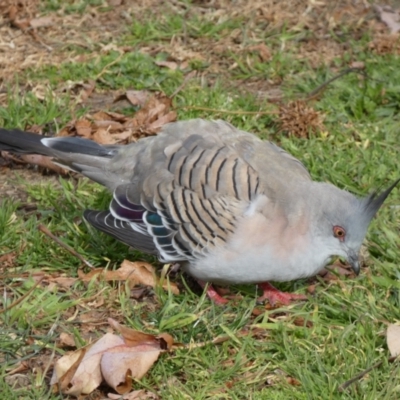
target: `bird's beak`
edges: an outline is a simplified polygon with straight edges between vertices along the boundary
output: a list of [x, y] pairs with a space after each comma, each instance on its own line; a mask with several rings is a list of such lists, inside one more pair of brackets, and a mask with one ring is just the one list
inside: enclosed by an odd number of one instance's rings
[[355, 274], [358, 275], [360, 271], [360, 267], [359, 256], [357, 253], [349, 252], [348, 255], [347, 260], [349, 263]]

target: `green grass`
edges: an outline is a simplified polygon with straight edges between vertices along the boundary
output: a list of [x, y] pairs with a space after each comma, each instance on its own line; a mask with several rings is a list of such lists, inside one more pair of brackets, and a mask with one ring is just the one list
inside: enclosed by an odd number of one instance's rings
[[[164, 355], [136, 386], [157, 392], [162, 399], [389, 399], [400, 397], [399, 363], [389, 363], [385, 335], [386, 324], [400, 321], [400, 230], [400, 189], [395, 189], [370, 227], [366, 242], [370, 255], [367, 268], [355, 279], [342, 278], [327, 283], [320, 279], [316, 283], [316, 292], [307, 302], [271, 310], [258, 306], [261, 315], [252, 315], [256, 296], [254, 287], [232, 288], [243, 295], [243, 301], [223, 307], [214, 306], [204, 295], [198, 297], [182, 277], [183, 292], [175, 296], [158, 288], [148, 302], [133, 300], [125, 284], [111, 285], [103, 282], [77, 283], [68, 289], [41, 284], [16, 306], [0, 315], [0, 391], [6, 399], [62, 399], [61, 395], [51, 393], [45, 373], [49, 357], [54, 350], [56, 358], [66, 352], [55, 345], [62, 331], [69, 333], [82, 345], [107, 332], [106, 317], [116, 317], [130, 327], [154, 333], [169, 331], [179, 343], [207, 342], [220, 335], [229, 335], [231, 339], [220, 344], [180, 350]], [[150, 12], [132, 22], [123, 35], [115, 38], [116, 44], [133, 46], [162, 45], [179, 35], [185, 35], [191, 40], [217, 41], [229, 36], [234, 29], [240, 29], [244, 42], [265, 41], [275, 51], [284, 41], [290, 50], [274, 52], [270, 63], [262, 63], [254, 53], [226, 51], [221, 54], [221, 61], [238, 65], [224, 74], [207, 73], [207, 64], [192, 63], [190, 68], [201, 70], [204, 75], [188, 82], [174, 100], [180, 118], [224, 118], [239, 127], [276, 142], [304, 162], [315, 180], [328, 181], [361, 196], [399, 178], [399, 56], [372, 54], [367, 46], [373, 34], [365, 31], [358, 40], [349, 40], [351, 48], [365, 64], [366, 77], [359, 74], [348, 74], [332, 83], [311, 105], [325, 115], [326, 133], [316, 133], [306, 140], [280, 133], [277, 115], [226, 114], [217, 110], [252, 111], [271, 109], [271, 105], [240, 86], [243, 79], [270, 80], [281, 85], [286, 101], [303, 97], [336, 73], [323, 65], [312, 69], [307, 60], [298, 60], [295, 47], [299, 38], [307, 38], [311, 32], [291, 32], [285, 27], [271, 31], [260, 23], [249, 27], [244, 16], [216, 23], [199, 15], [174, 13], [170, 10], [159, 17]], [[15, 186], [24, 187], [36, 209], [28, 213], [17, 199], [2, 198], [0, 210], [0, 254], [17, 251], [15, 266], [0, 270], [8, 298], [3, 298], [2, 309], [28, 293], [35, 283], [29, 276], [41, 272], [75, 277], [82, 263], [38, 230], [38, 224], [42, 224], [96, 266], [117, 268], [123, 259], [146, 260], [158, 266], [154, 258], [130, 251], [125, 246], [87, 226], [81, 217], [84, 208], [105, 208], [110, 197], [99, 186], [84, 179], [60, 179], [58, 184], [28, 182], [6, 170]], [[25, 80], [45, 84], [54, 91], [66, 82], [93, 79], [106, 69], [97, 87], [104, 91], [127, 88], [162, 90], [171, 95], [182, 83], [186, 74], [158, 67], [154, 61], [167, 57], [161, 49], [154, 57], [139, 52], [96, 54], [87, 62], [38, 67], [19, 77], [21, 88]], [[0, 108], [0, 125], [10, 127], [46, 124], [46, 130], [53, 130], [85, 112], [67, 94], [49, 95], [42, 101], [29, 92], [18, 94], [15, 86], [9, 88], [8, 106]], [[31, 386], [15, 385], [8, 374], [23, 359], [30, 367], [23, 373]], [[382, 364], [342, 393], [338, 392], [339, 385], [380, 360]], [[63, 11], [79, 14], [92, 5], [105, 8], [105, 2], [70, 1]], [[94, 312], [101, 323], [89, 335], [81, 318]], [[281, 289], [305, 292], [309, 282], [303, 280], [278, 285]], [[338, 69], [345, 68], [350, 56], [345, 52], [333, 62]], [[61, 2], [48, 0], [43, 5], [44, 13], [61, 8]], [[352, 28], [343, 29], [344, 35], [334, 40], [341, 41], [352, 39]], [[97, 308], [90, 304], [100, 292], [105, 302]], [[240, 335], [241, 330], [259, 328], [263, 333]], [[188, 106], [208, 107], [216, 111], [184, 109]], [[295, 378], [300, 385], [289, 384], [287, 377]]]

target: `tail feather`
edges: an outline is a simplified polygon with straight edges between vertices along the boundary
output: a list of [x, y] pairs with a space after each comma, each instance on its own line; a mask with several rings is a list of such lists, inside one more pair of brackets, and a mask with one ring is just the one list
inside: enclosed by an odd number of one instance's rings
[[111, 172], [108, 174], [105, 173], [108, 163], [115, 155], [118, 151], [119, 146], [103, 146], [93, 141], [87, 139], [75, 137], [45, 137], [33, 133], [15, 129], [9, 130], [0, 128], [0, 150], [8, 151], [16, 153], [38, 154], [53, 157], [53, 161], [58, 165], [74, 171], [79, 172], [93, 180], [107, 187], [112, 190], [119, 184], [119, 177]]
[[45, 155], [51, 155], [51, 150], [46, 147], [42, 142], [43, 136], [36, 134], [16, 129], [9, 130], [0, 128], [0, 151], [8, 151], [16, 153], [40, 154]]
[[102, 146], [95, 142], [91, 140], [75, 137], [59, 137], [54, 138], [42, 138], [41, 143], [48, 148], [58, 152], [57, 154], [62, 153], [69, 153], [89, 155], [89, 156], [104, 157], [111, 158], [114, 154], [115, 146]]

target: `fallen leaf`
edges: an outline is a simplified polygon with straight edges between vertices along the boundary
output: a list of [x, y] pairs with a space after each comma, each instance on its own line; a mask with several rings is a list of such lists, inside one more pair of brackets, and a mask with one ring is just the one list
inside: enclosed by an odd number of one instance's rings
[[34, 18], [29, 21], [30, 26], [34, 29], [42, 27], [47, 27], [53, 25], [54, 21], [52, 17], [48, 16], [46, 16], [44, 17]]
[[54, 277], [56, 278], [50, 277], [49, 280], [49, 282], [54, 283], [60, 287], [69, 288], [77, 282], [77, 278], [69, 277]]
[[265, 44], [266, 43], [261, 43], [257, 45], [250, 46], [244, 50], [250, 51], [254, 51], [258, 52], [260, 58], [263, 62], [267, 62], [271, 60], [272, 56], [271, 51]]
[[155, 95], [151, 96], [142, 108], [136, 113], [134, 117], [125, 124], [125, 127], [128, 127], [132, 129], [136, 132], [144, 133], [147, 135], [155, 135], [164, 124], [175, 121], [177, 117], [176, 111], [170, 111], [172, 104], [172, 99], [161, 93], [156, 93]]
[[46, 156], [42, 155], [28, 154], [22, 154], [21, 156], [20, 154], [20, 159], [30, 164], [38, 165], [39, 166], [53, 171], [59, 174], [64, 175], [68, 174], [68, 171], [53, 162], [51, 157]]
[[106, 352], [101, 359], [101, 369], [104, 379], [110, 387], [114, 388], [118, 393], [122, 394], [130, 391], [132, 387], [132, 379], [141, 379], [147, 372], [158, 358], [160, 354], [161, 350], [148, 345], [139, 345], [135, 347], [120, 346]]
[[88, 120], [84, 118], [81, 119], [76, 121], [74, 125], [75, 128], [78, 135], [83, 137], [86, 138], [90, 138], [92, 130], [91, 127], [91, 122]]
[[169, 69], [174, 70], [178, 69], [178, 64], [176, 62], [172, 61], [155, 61], [155, 64], [158, 66], [165, 67]]
[[17, 253], [14, 251], [7, 253], [0, 256], [0, 266], [1, 268], [5, 268], [13, 266], [15, 259], [16, 261]]
[[305, 321], [306, 320], [302, 317], [296, 317], [293, 322], [295, 326], [305, 327], [309, 328], [313, 327], [313, 322], [309, 320]]
[[86, 84], [85, 82], [82, 86], [84, 87], [80, 93], [80, 97], [78, 102], [85, 102], [92, 94], [95, 88], [96, 82], [93, 80], [88, 80], [90, 81]]
[[361, 69], [359, 70], [365, 69], [365, 63], [362, 61], [354, 61], [350, 64], [350, 68]]
[[68, 387], [70, 383], [86, 353], [86, 349], [83, 348], [71, 353], [69, 353], [58, 360], [55, 365], [50, 383], [51, 386], [53, 386], [53, 392], [61, 391], [65, 391]]
[[394, 357], [400, 355], [400, 326], [398, 325], [390, 324], [387, 329], [387, 342], [388, 348], [392, 357]]
[[[106, 270], [99, 268], [92, 270], [86, 274], [79, 270], [78, 275], [81, 280], [85, 282], [89, 282], [96, 276], [106, 281], [127, 281], [130, 288], [132, 288], [137, 285], [142, 285], [154, 287], [156, 286], [158, 281], [154, 267], [150, 264], [145, 262], [132, 262], [125, 259], [118, 270]], [[176, 284], [168, 281], [163, 282], [163, 288], [167, 290], [169, 287], [173, 294], [179, 294], [179, 290]]]
[[114, 101], [115, 102], [119, 101], [126, 98], [132, 105], [137, 106], [143, 106], [151, 96], [151, 92], [144, 90], [127, 90], [124, 94], [117, 97]]
[[400, 15], [399, 10], [395, 10], [390, 6], [386, 5], [382, 6], [378, 5], [374, 5], [374, 8], [382, 22], [386, 24], [390, 30], [391, 33], [396, 33], [400, 31]]
[[258, 308], [254, 308], [252, 311], [252, 315], [254, 316], [258, 316], [264, 313], [265, 311], [265, 310]]
[[60, 334], [59, 343], [60, 347], [76, 347], [75, 341], [73, 337], [70, 334], [63, 332]]
[[120, 324], [116, 321], [110, 318], [107, 320], [111, 327], [120, 333], [124, 339], [125, 343], [130, 346], [136, 346], [139, 344], [146, 344], [165, 350], [170, 350], [173, 344], [173, 339], [171, 335], [165, 333], [158, 336], [153, 335], [144, 333], [124, 326]]
[[94, 141], [100, 144], [104, 145], [115, 144], [115, 140], [107, 129], [101, 128], [99, 128], [93, 133], [92, 138]]
[[56, 362], [51, 381], [54, 391], [59, 390], [65, 394], [77, 396], [89, 394], [99, 386], [103, 380], [120, 394], [128, 393], [132, 388], [132, 379], [139, 379], [144, 376], [158, 358], [161, 352], [173, 345], [173, 338], [165, 333], [158, 336], [147, 334], [126, 327], [109, 318], [110, 325], [121, 333], [122, 337], [108, 332], [96, 342], [86, 348], [77, 350], [62, 357]]
[[289, 377], [286, 378], [287, 383], [293, 386], [300, 386], [301, 384], [302, 383], [298, 380], [294, 378], [289, 376]]
[[316, 289], [316, 285], [314, 284], [312, 284], [307, 287], [307, 292], [310, 294], [314, 294]]
[[[102, 338], [86, 349], [80, 349], [63, 357], [57, 361], [51, 381], [51, 385], [55, 385], [61, 383], [61, 389], [64, 393], [77, 396], [81, 394], [89, 394], [99, 386], [103, 379], [100, 367], [100, 361], [105, 351], [116, 346], [123, 345], [123, 338], [107, 332]], [[79, 366], [75, 366], [79, 360]], [[68, 379], [64, 378], [68, 375]]]

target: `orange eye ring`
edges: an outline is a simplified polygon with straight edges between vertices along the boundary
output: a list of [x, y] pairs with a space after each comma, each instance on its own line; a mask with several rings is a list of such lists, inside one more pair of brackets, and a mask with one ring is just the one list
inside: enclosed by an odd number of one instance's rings
[[344, 241], [346, 234], [346, 233], [345, 229], [340, 226], [334, 226], [333, 228], [333, 232], [334, 236], [340, 240], [340, 241]]

